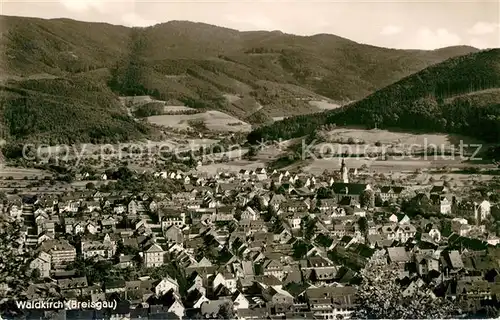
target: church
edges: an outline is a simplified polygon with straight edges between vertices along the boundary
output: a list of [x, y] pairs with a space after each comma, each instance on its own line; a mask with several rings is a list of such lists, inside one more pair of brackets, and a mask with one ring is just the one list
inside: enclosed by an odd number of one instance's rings
[[342, 182], [334, 182], [332, 185], [332, 189], [338, 202], [340, 202], [347, 197], [355, 201], [359, 201], [361, 196], [365, 190], [370, 190], [371, 188], [369, 184], [359, 183], [349, 183], [349, 171], [345, 163], [345, 159], [342, 159], [341, 167], [340, 170], [340, 174]]

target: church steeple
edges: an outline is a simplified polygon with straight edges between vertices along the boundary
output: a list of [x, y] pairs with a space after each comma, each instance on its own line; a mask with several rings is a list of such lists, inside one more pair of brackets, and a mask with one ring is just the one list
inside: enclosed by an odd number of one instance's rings
[[348, 171], [346, 166], [345, 163], [344, 159], [342, 158], [341, 168], [340, 173], [344, 184], [345, 183], [349, 183], [348, 175]]

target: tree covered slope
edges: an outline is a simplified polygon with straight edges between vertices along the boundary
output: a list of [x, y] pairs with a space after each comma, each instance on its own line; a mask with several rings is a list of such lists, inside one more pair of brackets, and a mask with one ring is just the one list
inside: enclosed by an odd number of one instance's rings
[[326, 124], [349, 125], [361, 125], [371, 128], [398, 128], [431, 132], [460, 133], [492, 142], [500, 142], [500, 49], [492, 49], [453, 58], [420, 71], [380, 90], [359, 101], [339, 109], [321, 114], [293, 117], [266, 127], [259, 128], [248, 136], [252, 140], [300, 137], [312, 133], [319, 127]]
[[3, 123], [1, 135], [9, 140], [25, 141], [35, 141], [53, 144], [67, 144], [79, 142], [116, 142], [147, 137], [151, 130], [147, 125], [140, 123], [129, 117], [111, 90], [101, 83], [94, 83], [86, 79], [75, 78], [61, 78], [14, 81], [7, 82], [0, 86], [1, 118]]

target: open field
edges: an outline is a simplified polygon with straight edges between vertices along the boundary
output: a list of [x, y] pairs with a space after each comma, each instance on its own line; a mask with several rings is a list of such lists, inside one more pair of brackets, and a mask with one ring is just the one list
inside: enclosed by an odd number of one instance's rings
[[[369, 171], [386, 173], [391, 172], [414, 172], [418, 169], [426, 170], [427, 169], [439, 169], [445, 167], [451, 170], [457, 169], [461, 169], [472, 166], [470, 164], [464, 163], [459, 159], [439, 160], [432, 157], [427, 158], [427, 161], [424, 157], [420, 160], [405, 159], [399, 160], [376, 160], [364, 158], [351, 157], [353, 158], [344, 158], [347, 168], [360, 168], [365, 165]], [[342, 158], [338, 157], [333, 157], [326, 159], [320, 159], [308, 160], [306, 165], [303, 168], [304, 171], [316, 174], [320, 174], [326, 170], [340, 170]], [[490, 168], [491, 166], [484, 165], [483, 168]]]
[[0, 170], [0, 179], [5, 179], [10, 177], [14, 180], [23, 180], [25, 177], [32, 178], [36, 177], [38, 179], [48, 176], [53, 176], [50, 173], [42, 170], [36, 169], [21, 168], [9, 167], [1, 167]]
[[323, 110], [331, 110], [336, 109], [341, 107], [341, 105], [324, 100], [315, 101], [313, 100], [314, 101], [309, 101], [309, 103], [310, 105], [320, 109]]
[[366, 144], [374, 144], [378, 142], [382, 144], [389, 144], [395, 146], [403, 146], [401, 147], [416, 145], [424, 146], [433, 144], [439, 146], [446, 146], [457, 145], [462, 141], [467, 144], [474, 143], [482, 143], [478, 140], [460, 136], [443, 134], [422, 134], [374, 129], [370, 130], [338, 128], [324, 133], [327, 141], [331, 141], [346, 140], [350, 138], [356, 141], [362, 141]]
[[237, 101], [241, 99], [238, 95], [230, 94], [223, 94], [223, 95], [226, 99], [228, 102], [232, 103]]
[[203, 121], [205, 125], [209, 130], [227, 132], [251, 132], [251, 125], [222, 112], [212, 110], [203, 113], [188, 115], [162, 115], [147, 117], [148, 121], [154, 124], [166, 127], [181, 129], [190, 129], [189, 121]]
[[183, 106], [165, 105], [164, 108], [164, 112], [168, 113], [177, 112], [187, 111], [196, 110], [194, 109], [189, 107]]
[[224, 152], [215, 153], [211, 154], [203, 155], [203, 161], [207, 161], [212, 160], [216, 161], [221, 160], [225, 158], [230, 160], [234, 159], [237, 160], [241, 160], [244, 155], [248, 152], [248, 149], [243, 148], [239, 148], [239, 149], [232, 150]]
[[197, 171], [209, 174], [215, 174], [220, 171], [229, 172], [238, 172], [242, 169], [246, 169], [253, 170], [260, 167], [265, 167], [265, 163], [254, 161], [238, 160], [240, 161], [234, 161], [226, 163], [218, 163], [203, 165], [197, 168]]

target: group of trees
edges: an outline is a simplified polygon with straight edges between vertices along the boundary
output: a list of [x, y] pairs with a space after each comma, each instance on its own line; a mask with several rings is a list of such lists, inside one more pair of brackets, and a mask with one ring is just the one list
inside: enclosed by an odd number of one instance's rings
[[0, 254], [1, 258], [0, 267], [0, 284], [3, 284], [0, 288], [0, 310], [10, 310], [12, 309], [5, 307], [15, 299], [20, 299], [24, 298], [29, 285], [34, 279], [38, 277], [38, 274], [31, 271], [29, 267], [29, 262], [32, 257], [30, 253], [25, 250], [22, 238], [22, 226], [20, 222], [14, 221], [9, 221], [0, 215]]
[[445, 299], [435, 296], [430, 288], [425, 285], [421, 287], [415, 286], [412, 294], [405, 294], [401, 285], [397, 281], [398, 275], [398, 271], [393, 265], [379, 264], [371, 261], [362, 269], [360, 273], [362, 280], [357, 292], [357, 307], [353, 315], [354, 318], [361, 319], [444, 319], [456, 317], [462, 313], [459, 307], [455, 304]]

